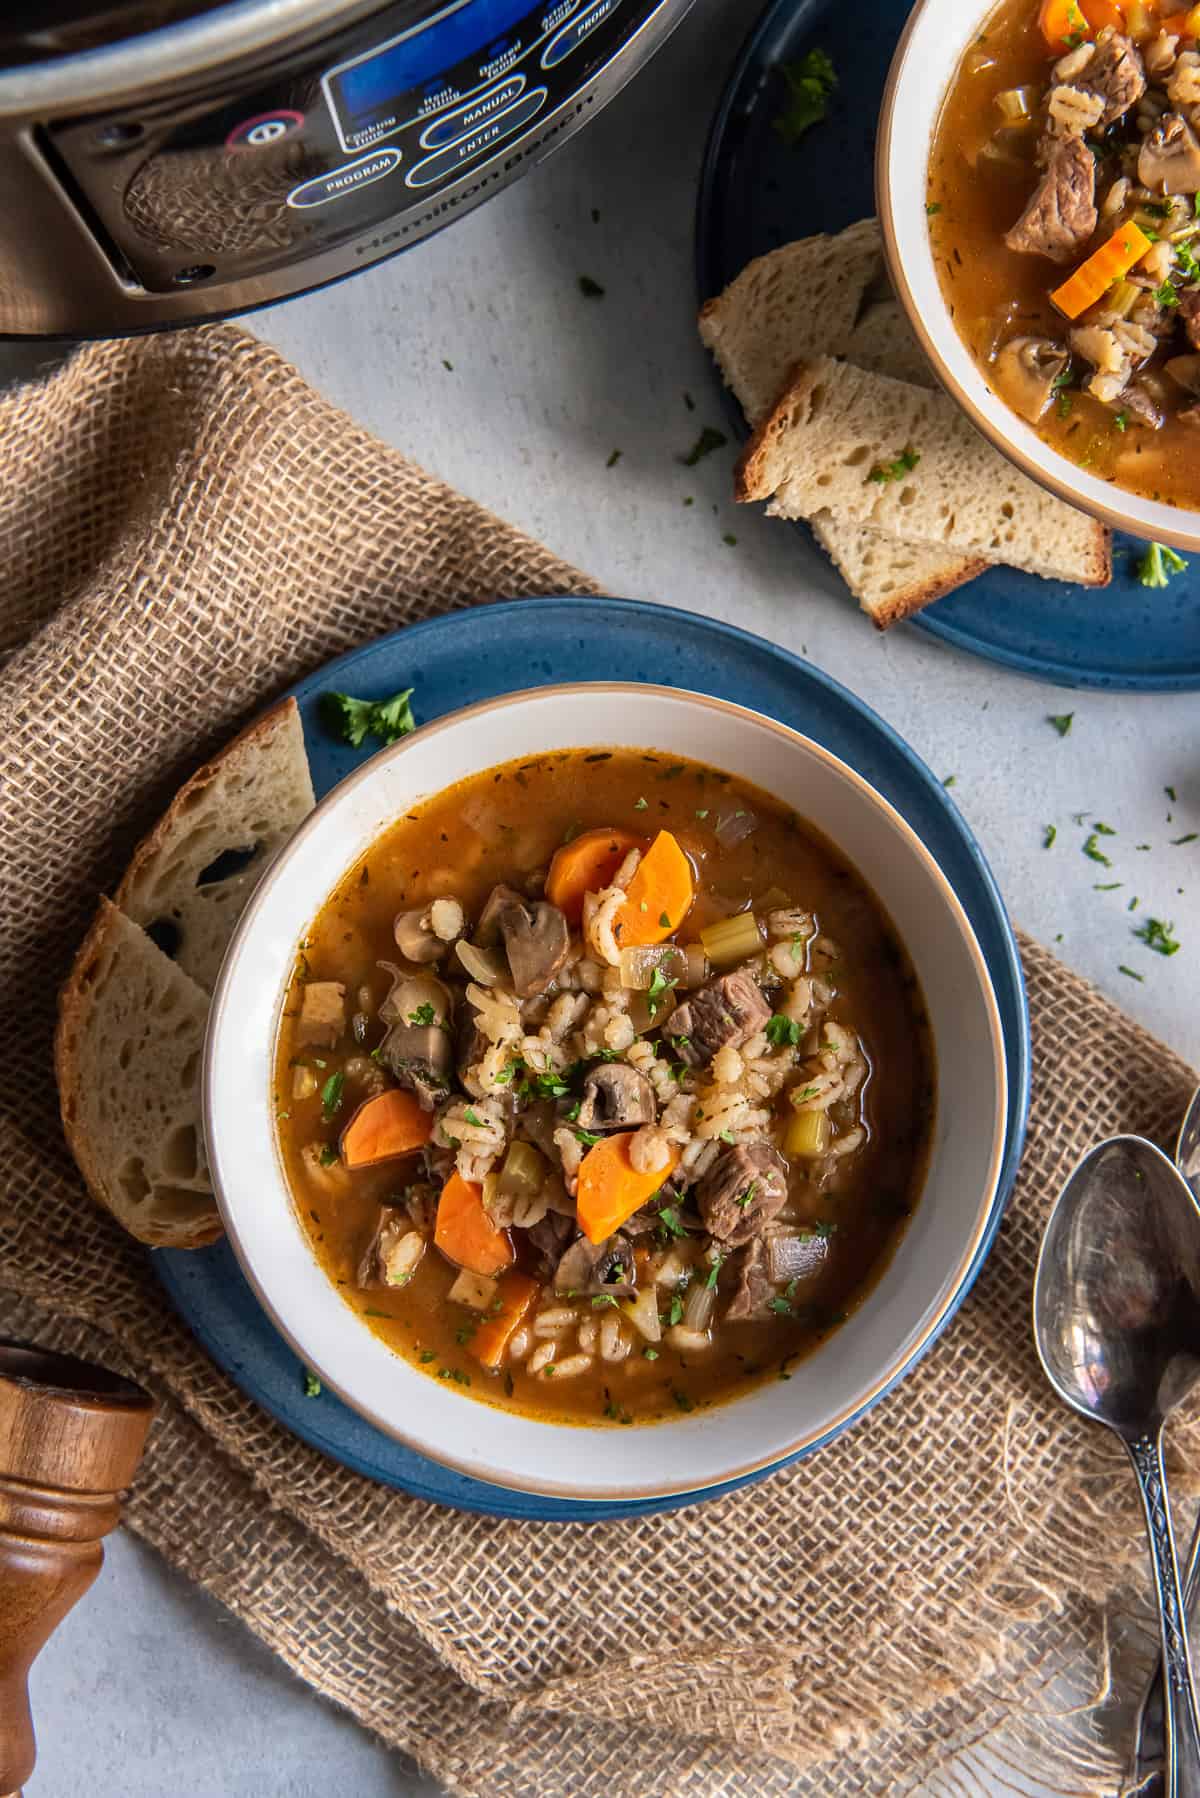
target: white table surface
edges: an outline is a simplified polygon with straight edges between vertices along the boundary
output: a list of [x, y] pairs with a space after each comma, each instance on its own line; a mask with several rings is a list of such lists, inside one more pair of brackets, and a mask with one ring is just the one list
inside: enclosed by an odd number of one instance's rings
[[[678, 462], [703, 424], [725, 425], [714, 378], [693, 331], [692, 212], [705, 130], [730, 60], [756, 9], [745, 0], [702, 0], [651, 68], [548, 164], [430, 243], [351, 282], [255, 317], [251, 326], [364, 425], [593, 574], [613, 592], [708, 613], [784, 644], [851, 686], [901, 732], [940, 776], [955, 776], [954, 796], [988, 857], [1015, 918], [1193, 1061], [1200, 1061], [1198, 990], [1200, 843], [1171, 847], [1170, 839], [1200, 828], [1200, 696], [1145, 698], [1066, 693], [954, 653], [908, 627], [879, 638], [820, 559], [789, 529], [730, 502], [732, 445], [690, 470]], [[229, 1617], [128, 1537], [116, 1537], [101, 1581], [43, 1652], [32, 1683], [43, 1748], [29, 1798], [72, 1798], [84, 1791], [120, 1792], [124, 1798], [304, 1798], [335, 1788], [362, 1798], [423, 1798], [435, 1790], [297, 1683]], [[1140, 912], [1176, 922], [1184, 947], [1168, 962], [1133, 940], [1126, 905], [1136, 893]], [[1111, 873], [1082, 856], [1081, 811], [1110, 823]], [[0, 351], [0, 374], [19, 372], [41, 357]], [[1046, 718], [1070, 710], [1075, 724], [1061, 741]], [[602, 300], [580, 295], [581, 273], [604, 284]], [[1140, 985], [1118, 972], [1122, 962], [1145, 974]], [[1047, 823], [1059, 829], [1054, 848], [1041, 847]], [[1120, 879], [1119, 891], [1096, 892], [1095, 883]]]

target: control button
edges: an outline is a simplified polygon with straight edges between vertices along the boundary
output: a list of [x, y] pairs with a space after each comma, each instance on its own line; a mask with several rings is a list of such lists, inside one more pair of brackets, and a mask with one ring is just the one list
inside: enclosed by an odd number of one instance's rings
[[505, 109], [476, 130], [416, 164], [408, 173], [406, 180], [409, 187], [420, 188], [434, 184], [454, 175], [459, 167], [473, 160], [528, 124], [541, 109], [547, 97], [548, 90], [541, 87]]
[[345, 197], [361, 188], [382, 178], [394, 170], [402, 160], [400, 150], [388, 147], [304, 182], [292, 190], [287, 197], [287, 204], [297, 210], [319, 206]]
[[305, 117], [303, 113], [288, 109], [282, 109], [273, 113], [255, 116], [241, 122], [226, 136], [226, 148], [233, 150], [248, 150], [264, 148], [293, 134], [303, 126]]
[[540, 64], [545, 71], [551, 69], [563, 60], [615, 10], [618, 0], [596, 0], [580, 16], [558, 31], [543, 51]]
[[433, 148], [449, 144], [481, 127], [520, 96], [526, 87], [526, 76], [517, 75], [451, 112], [442, 115], [422, 132], [419, 143], [426, 148]]

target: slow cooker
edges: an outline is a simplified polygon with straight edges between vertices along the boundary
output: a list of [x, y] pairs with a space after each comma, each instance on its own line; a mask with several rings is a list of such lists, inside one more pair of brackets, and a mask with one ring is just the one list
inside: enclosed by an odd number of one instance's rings
[[319, 286], [402, 250], [453, 221], [540, 160], [583, 125], [647, 59], [689, 8], [687, 0], [232, 0], [0, 0], [0, 336], [116, 336], [241, 312]]

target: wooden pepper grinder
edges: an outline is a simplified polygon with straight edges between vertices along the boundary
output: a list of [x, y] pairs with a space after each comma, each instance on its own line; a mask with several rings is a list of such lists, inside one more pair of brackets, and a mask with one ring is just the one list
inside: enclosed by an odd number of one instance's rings
[[118, 1523], [121, 1491], [132, 1481], [155, 1409], [152, 1399], [137, 1386], [98, 1366], [37, 1348], [0, 1342], [0, 1793], [15, 1798], [34, 1767], [36, 1749], [27, 1688], [28, 1671], [50, 1634], [96, 1578], [103, 1560], [102, 1538]]

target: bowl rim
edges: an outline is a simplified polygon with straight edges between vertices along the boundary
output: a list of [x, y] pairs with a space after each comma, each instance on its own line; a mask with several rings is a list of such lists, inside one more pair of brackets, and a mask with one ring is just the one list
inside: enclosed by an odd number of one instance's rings
[[[978, 1271], [977, 1262], [994, 1234], [997, 1195], [1007, 1149], [1009, 1081], [1004, 1030], [990, 969], [962, 903], [936, 858], [897, 808], [849, 764], [800, 731], [750, 707], [689, 689], [635, 681], [554, 682], [497, 696], [449, 712], [368, 758], [329, 789], [270, 863], [239, 918], [215, 982], [204, 1042], [202, 1078], [202, 1118], [214, 1194], [228, 1240], [248, 1285], [268, 1319], [301, 1360], [358, 1416], [414, 1452], [480, 1483], [537, 1496], [615, 1503], [673, 1497], [746, 1481], [836, 1439], [887, 1395], [914, 1366], [953, 1316]], [[868, 1382], [834, 1415], [800, 1432], [784, 1445], [717, 1474], [698, 1489], [694, 1477], [615, 1487], [579, 1487], [506, 1471], [503, 1475], [430, 1443], [354, 1395], [309, 1352], [261, 1283], [229, 1204], [222, 1179], [214, 1105], [214, 1061], [245, 938], [301, 843], [323, 828], [325, 814], [420, 743], [486, 715], [494, 715], [537, 699], [568, 697], [575, 694], [608, 695], [630, 701], [642, 696], [688, 702], [762, 727], [818, 759], [858, 789], [898, 832], [939, 889], [968, 951], [985, 1008], [995, 1081], [990, 1156], [972, 1227], [937, 1307], [905, 1351], [893, 1351]], [[275, 1149], [274, 1162], [279, 1187], [289, 1207], [295, 1203]], [[587, 1430], [587, 1425], [547, 1423], [545, 1428]], [[705, 1415], [718, 1416], [721, 1405]]]
[[[1007, 435], [1002, 423], [988, 414], [946, 361], [913, 291], [901, 252], [891, 176], [897, 107], [902, 83], [919, 65], [911, 58], [912, 42], [928, 12], [948, 0], [916, 0], [899, 38], [888, 70], [881, 101], [874, 161], [876, 209], [890, 280], [936, 379], [961, 408], [972, 425], [1027, 477], [1077, 510], [1089, 514], [1116, 531], [1192, 551], [1200, 551], [1200, 509], [1169, 508], [1114, 483], [1104, 483], [1105, 490], [1123, 495], [1128, 502], [1124, 510], [1099, 496], [1081, 495], [1077, 483], [1078, 469], [1068, 458], [1032, 433], [1039, 455]], [[938, 319], [952, 336], [966, 347], [952, 320], [939, 282], [935, 278]], [[921, 150], [927, 167], [937, 121], [947, 93], [944, 89], [937, 99], [931, 131]], [[1000, 0], [988, 0], [971, 15], [980, 23], [994, 12]], [[1170, 513], [1167, 521], [1142, 517], [1137, 508], [1150, 505]], [[1021, 423], [997, 394], [997, 404], [1003, 415]], [[967, 350], [973, 369], [976, 360]]]

